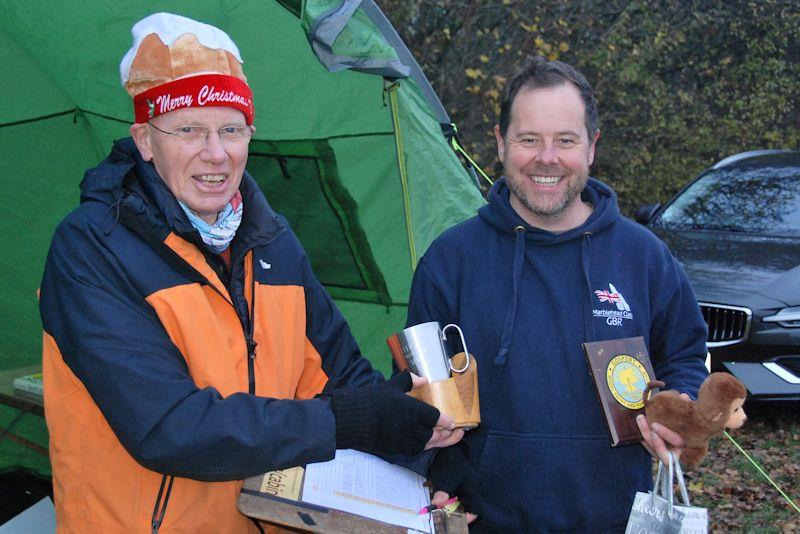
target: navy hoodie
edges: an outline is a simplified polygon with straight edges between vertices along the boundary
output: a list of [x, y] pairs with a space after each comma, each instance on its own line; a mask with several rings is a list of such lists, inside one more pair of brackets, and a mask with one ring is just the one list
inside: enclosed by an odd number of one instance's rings
[[[531, 227], [510, 207], [508, 186], [503, 178], [495, 184], [478, 215], [446, 231], [436, 239], [417, 266], [409, 304], [408, 325], [434, 321], [462, 326], [470, 352], [477, 357], [482, 424], [466, 436], [472, 473], [470, 485], [481, 501], [482, 516], [472, 529], [476, 531], [623, 531], [636, 491], [651, 488], [651, 457], [640, 444], [613, 448], [582, 349], [582, 342], [644, 336], [658, 380], [693, 397], [707, 374], [704, 366], [706, 327], [685, 274], [666, 246], [645, 228], [621, 216], [612, 189], [591, 178], [581, 197], [594, 207], [589, 219], [577, 228], [558, 234]], [[602, 299], [603, 292], [620, 294], [621, 299]]]

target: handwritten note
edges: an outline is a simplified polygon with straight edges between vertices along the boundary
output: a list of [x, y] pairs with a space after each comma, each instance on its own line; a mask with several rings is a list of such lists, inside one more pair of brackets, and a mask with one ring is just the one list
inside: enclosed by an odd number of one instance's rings
[[420, 475], [371, 455], [353, 450], [337, 450], [335, 460], [307, 465], [302, 497], [303, 501], [348, 512], [384, 522], [428, 533], [432, 531], [428, 515], [418, 515], [418, 511], [429, 504], [430, 500], [427, 490], [423, 485], [424, 479]]

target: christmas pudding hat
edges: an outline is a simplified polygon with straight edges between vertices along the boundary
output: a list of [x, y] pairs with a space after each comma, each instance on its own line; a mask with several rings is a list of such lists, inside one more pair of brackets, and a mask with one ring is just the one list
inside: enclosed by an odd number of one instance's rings
[[165, 13], [156, 13], [141, 20], [132, 27], [133, 45], [121, 61], [120, 72], [122, 84], [134, 100], [135, 123], [144, 123], [159, 115], [179, 109], [193, 107], [226, 106], [240, 110], [245, 116], [247, 124], [252, 125], [254, 117], [252, 94], [241, 67], [242, 61], [237, 47], [226, 33], [215, 27], [181, 16]]

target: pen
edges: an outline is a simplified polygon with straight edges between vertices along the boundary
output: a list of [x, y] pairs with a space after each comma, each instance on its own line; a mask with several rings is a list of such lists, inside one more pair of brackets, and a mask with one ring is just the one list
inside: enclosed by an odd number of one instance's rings
[[423, 508], [419, 510], [418, 515], [424, 515], [429, 513], [436, 509], [443, 508], [458, 501], [458, 497], [452, 497], [446, 501], [443, 505], [439, 506], [432, 504]]

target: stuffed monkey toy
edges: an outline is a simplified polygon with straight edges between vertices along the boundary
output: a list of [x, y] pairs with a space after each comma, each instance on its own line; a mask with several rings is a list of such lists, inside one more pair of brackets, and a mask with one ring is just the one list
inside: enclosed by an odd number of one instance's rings
[[692, 467], [697, 466], [704, 458], [708, 451], [708, 442], [711, 437], [722, 432], [725, 428], [734, 429], [741, 427], [746, 420], [746, 416], [742, 407], [747, 393], [745, 386], [737, 379], [728, 373], [716, 372], [709, 375], [700, 387], [697, 401], [693, 401], [673, 390], [659, 392], [649, 397], [648, 392], [655, 387], [664, 388], [664, 382], [654, 381], [649, 382], [644, 392], [645, 412], [649, 424], [656, 422], [675, 431], [684, 439], [686, 446], [680, 458], [682, 464]]

